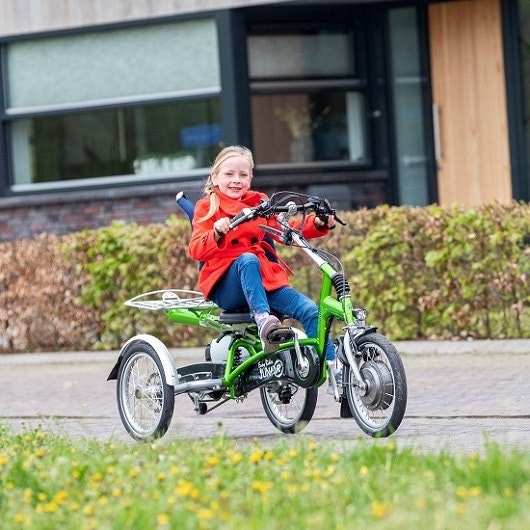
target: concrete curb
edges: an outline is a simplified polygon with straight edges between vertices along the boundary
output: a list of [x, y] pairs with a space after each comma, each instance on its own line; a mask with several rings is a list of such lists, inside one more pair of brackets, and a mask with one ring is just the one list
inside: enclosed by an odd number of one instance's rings
[[[401, 355], [452, 355], [475, 354], [479, 355], [498, 354], [530, 354], [530, 339], [512, 339], [508, 340], [479, 340], [457, 341], [395, 341], [395, 345]], [[19, 365], [52, 364], [83, 363], [102, 363], [112, 365], [118, 357], [118, 351], [90, 351], [88, 352], [48, 352], [38, 353], [4, 354], [0, 355], [0, 366]], [[201, 358], [205, 348], [178, 348], [180, 349], [169, 349], [176, 359]]]

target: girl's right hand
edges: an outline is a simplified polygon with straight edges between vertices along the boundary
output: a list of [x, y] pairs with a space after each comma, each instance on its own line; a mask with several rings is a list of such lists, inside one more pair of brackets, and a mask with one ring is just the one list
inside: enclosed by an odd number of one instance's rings
[[217, 238], [220, 238], [230, 230], [230, 220], [228, 217], [224, 217], [215, 221], [213, 227]]

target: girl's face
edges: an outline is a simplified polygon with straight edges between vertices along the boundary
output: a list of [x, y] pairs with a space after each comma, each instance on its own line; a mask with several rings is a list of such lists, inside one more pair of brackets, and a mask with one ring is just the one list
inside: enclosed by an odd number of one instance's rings
[[218, 172], [215, 176], [212, 176], [214, 185], [218, 186], [219, 191], [230, 198], [238, 200], [249, 190], [252, 177], [252, 170], [249, 162], [245, 156], [237, 155], [229, 158], [220, 165]]

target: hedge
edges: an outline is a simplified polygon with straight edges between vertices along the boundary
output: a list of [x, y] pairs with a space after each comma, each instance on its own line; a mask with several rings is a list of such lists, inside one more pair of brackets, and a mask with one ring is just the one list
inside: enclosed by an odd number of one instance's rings
[[[382, 206], [375, 209], [341, 213], [348, 226], [339, 226], [327, 237], [315, 242], [321, 249], [341, 257], [349, 280], [355, 304], [368, 310], [369, 320], [391, 339], [530, 338], [530, 206], [524, 202], [507, 205], [491, 205], [475, 208], [429, 206], [424, 208]], [[197, 264], [187, 257], [186, 250], [190, 229], [188, 222], [175, 216], [165, 224], [142, 226], [117, 222], [108, 227], [61, 236], [43, 234], [34, 239], [0, 243], [0, 352], [115, 349], [137, 332], [154, 333], [170, 347], [202, 345], [208, 340], [204, 330], [172, 325], [162, 312], [145, 312], [126, 307], [122, 302], [141, 292], [165, 288], [195, 289], [198, 271]], [[319, 286], [319, 272], [302, 252], [289, 247], [280, 247], [280, 254], [296, 272], [291, 284], [316, 299]]]

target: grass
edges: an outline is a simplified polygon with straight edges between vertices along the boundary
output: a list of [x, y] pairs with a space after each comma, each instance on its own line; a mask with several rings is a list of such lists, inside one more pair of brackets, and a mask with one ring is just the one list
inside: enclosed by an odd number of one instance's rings
[[285, 438], [265, 447], [258, 442], [242, 444], [220, 435], [206, 440], [166, 440], [145, 444], [67, 438], [51, 434], [39, 428], [16, 434], [0, 425], [0, 525], [3, 530], [20, 529], [120, 529], [346, 529], [368, 527], [387, 529], [509, 529], [530, 528], [530, 454], [487, 442], [480, 454], [420, 453], [411, 448], [398, 448], [391, 439], [382, 444], [363, 438], [355, 441], [350, 449], [338, 452], [332, 446], [316, 443], [305, 437]]

